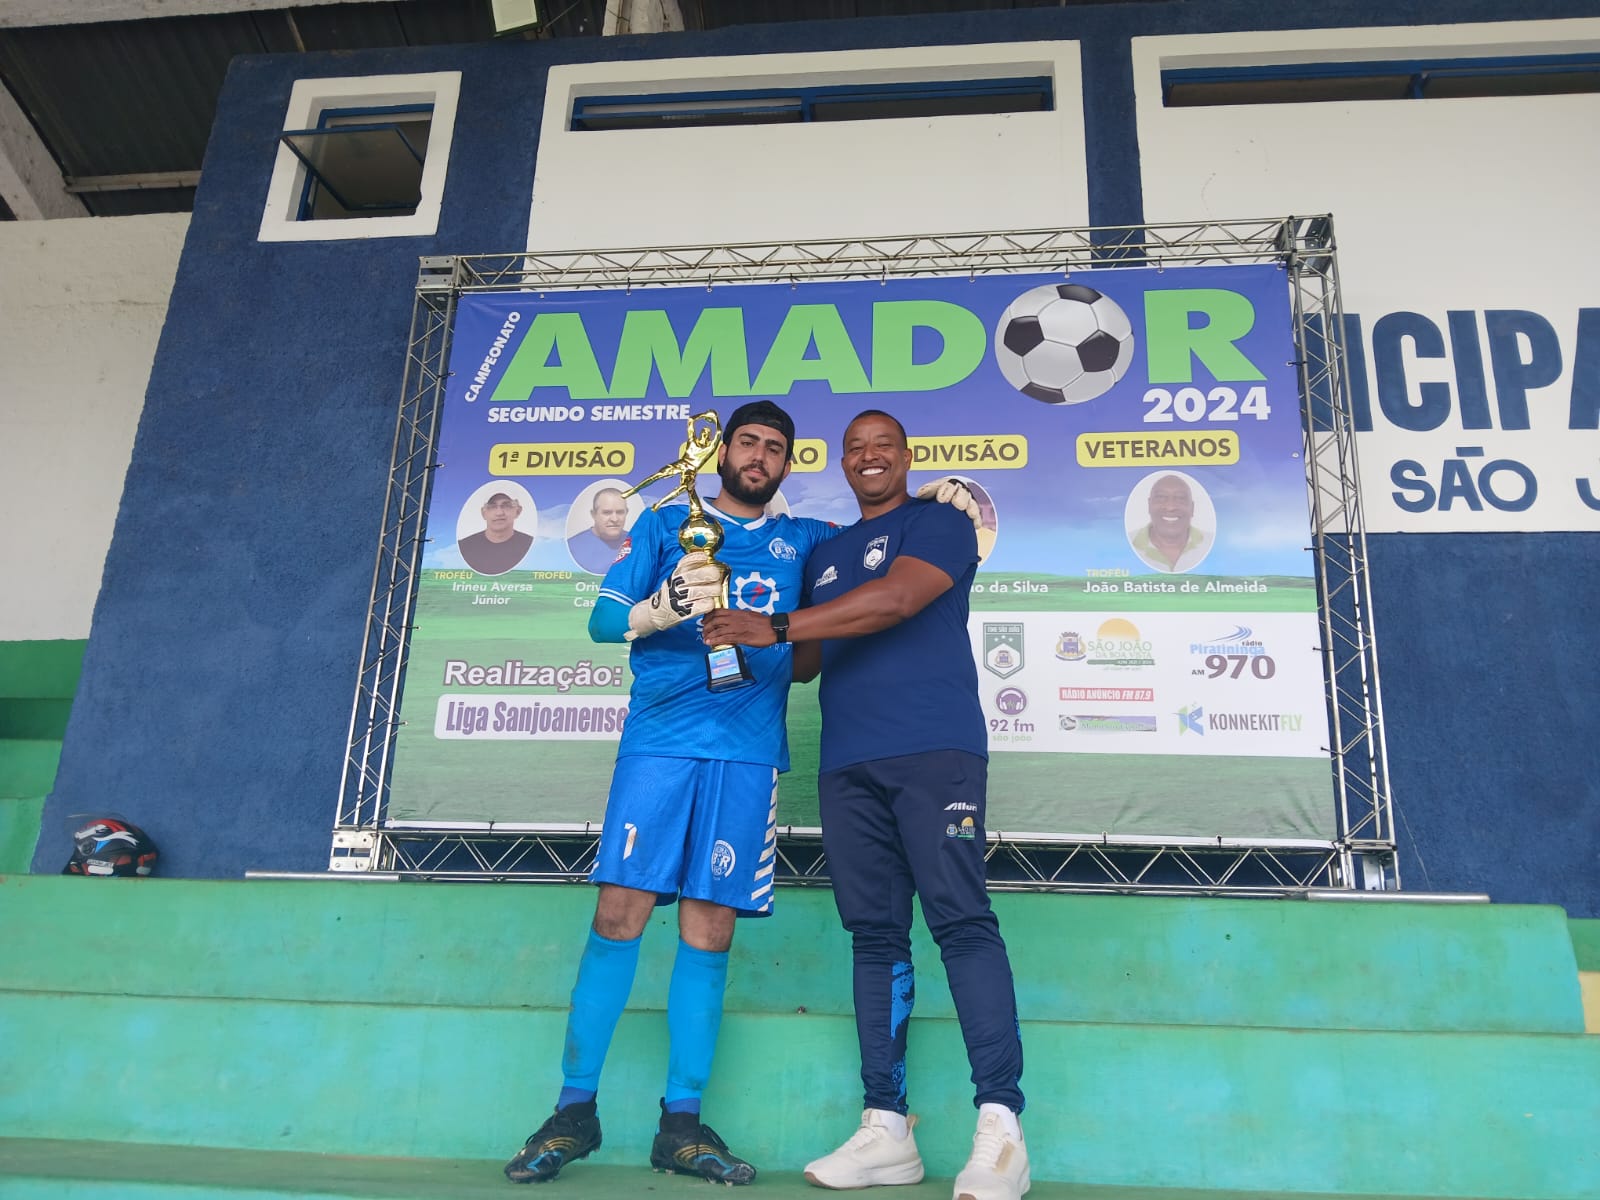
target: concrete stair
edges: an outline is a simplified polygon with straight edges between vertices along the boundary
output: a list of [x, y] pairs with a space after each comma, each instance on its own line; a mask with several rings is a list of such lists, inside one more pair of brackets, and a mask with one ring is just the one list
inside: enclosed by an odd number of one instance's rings
[[[0, 1043], [7, 1061], [0, 1092], [0, 1195], [243, 1195], [454, 1196], [508, 1188], [498, 1168], [553, 1105], [568, 995], [592, 901], [591, 888], [328, 880], [226, 882], [0, 877]], [[1572, 940], [1560, 909], [1532, 906], [1005, 894], [994, 897], [1016, 970], [1026, 1052], [1027, 1130], [1038, 1196], [1146, 1198], [1367, 1196], [1590, 1200], [1600, 1192], [1600, 1038], [1586, 1037]], [[767, 1192], [803, 1188], [798, 1168], [848, 1134], [860, 1116], [847, 947], [825, 889], [785, 890], [774, 918], [740, 924], [707, 1119], [739, 1152], [759, 1165]], [[587, 1196], [699, 1185], [644, 1173], [665, 1064], [665, 991], [675, 936], [673, 910], [661, 910], [647, 933], [637, 983], [601, 1083], [605, 1148], [557, 1182]], [[930, 1182], [906, 1195], [943, 1194], [966, 1156], [973, 1120], [967, 1069], [935, 948], [921, 935], [908, 1079]]]
[[[499, 1160], [371, 1158], [286, 1152], [58, 1141], [0, 1140], [0, 1192], [9, 1200], [168, 1200], [174, 1197], [225, 1196], [232, 1200], [302, 1200], [306, 1197], [348, 1197], [375, 1200], [488, 1200], [520, 1195], [502, 1178]], [[645, 1172], [642, 1167], [578, 1163], [553, 1186], [557, 1194], [589, 1200], [639, 1200], [642, 1192], [655, 1200], [691, 1200], [709, 1195], [701, 1180]], [[1284, 1193], [1123, 1187], [1035, 1181], [1028, 1200], [1278, 1200]], [[756, 1181], [759, 1200], [817, 1200], [822, 1194], [795, 1173], [764, 1172]], [[951, 1194], [950, 1180], [929, 1178], [919, 1185], [894, 1189], [895, 1200], [946, 1200]], [[1343, 1200], [1334, 1194], [1295, 1194], [1295, 1200]], [[1368, 1196], [1362, 1200], [1420, 1200], [1424, 1197]]]
[[53, 785], [85, 647], [82, 641], [0, 642], [0, 873], [28, 871], [37, 841], [44, 802]]

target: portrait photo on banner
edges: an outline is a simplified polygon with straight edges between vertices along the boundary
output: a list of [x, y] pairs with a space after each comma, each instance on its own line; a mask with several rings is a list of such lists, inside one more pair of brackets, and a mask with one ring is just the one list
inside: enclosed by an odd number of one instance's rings
[[456, 525], [457, 548], [466, 566], [478, 574], [488, 576], [503, 575], [519, 566], [532, 547], [537, 529], [537, 511], [534, 502], [522, 484], [503, 480], [492, 480], [476, 489], [461, 508]]

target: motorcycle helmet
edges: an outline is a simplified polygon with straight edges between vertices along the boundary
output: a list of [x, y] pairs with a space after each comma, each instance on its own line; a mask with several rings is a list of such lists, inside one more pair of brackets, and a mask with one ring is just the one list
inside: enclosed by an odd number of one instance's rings
[[62, 874], [100, 876], [149, 876], [158, 856], [157, 846], [142, 829], [122, 819], [110, 816], [81, 816], [76, 818], [72, 836], [75, 849]]

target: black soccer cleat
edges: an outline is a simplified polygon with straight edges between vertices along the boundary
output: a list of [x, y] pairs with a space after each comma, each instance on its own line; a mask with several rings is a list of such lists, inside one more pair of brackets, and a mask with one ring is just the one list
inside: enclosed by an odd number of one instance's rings
[[594, 1101], [560, 1107], [527, 1140], [523, 1148], [503, 1169], [507, 1178], [516, 1183], [538, 1183], [553, 1180], [565, 1165], [582, 1158], [601, 1147], [602, 1133]]
[[710, 1181], [736, 1185], [748, 1184], [754, 1180], [757, 1169], [730, 1152], [724, 1141], [708, 1126], [701, 1123], [697, 1113], [666, 1113], [664, 1103], [659, 1129], [653, 1143], [650, 1160], [653, 1168], [678, 1174], [693, 1175]]

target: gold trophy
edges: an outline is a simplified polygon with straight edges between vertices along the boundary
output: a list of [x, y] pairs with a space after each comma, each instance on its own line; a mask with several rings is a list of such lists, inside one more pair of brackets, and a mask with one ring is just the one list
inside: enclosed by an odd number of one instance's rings
[[[684, 554], [703, 550], [719, 572], [718, 607], [729, 607], [729, 568], [714, 558], [724, 541], [722, 524], [705, 510], [695, 490], [696, 477], [715, 457], [721, 434], [720, 420], [713, 410], [689, 417], [687, 424], [687, 435], [678, 458], [623, 493], [630, 498], [647, 485], [673, 475], [678, 477], [678, 485], [651, 506], [654, 511], [681, 493], [687, 497], [689, 514], [679, 526], [678, 541]], [[713, 692], [737, 689], [755, 682], [742, 647], [730, 644], [710, 647], [706, 654], [707, 688]]]

